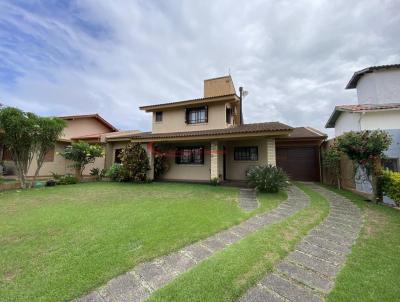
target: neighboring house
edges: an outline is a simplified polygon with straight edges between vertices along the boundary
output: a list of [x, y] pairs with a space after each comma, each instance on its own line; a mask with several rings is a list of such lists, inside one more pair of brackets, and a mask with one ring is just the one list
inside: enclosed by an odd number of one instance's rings
[[[393, 141], [389, 149], [385, 154], [387, 158], [384, 161], [384, 165], [392, 170], [399, 171], [400, 165], [400, 64], [393, 65], [374, 66], [355, 72], [345, 89], [357, 89], [358, 104], [352, 105], [348, 105], [336, 106], [327, 123], [325, 128], [335, 128], [335, 135], [337, 137], [348, 131], [375, 130], [379, 129], [387, 131], [392, 137]], [[360, 182], [356, 180], [353, 186], [350, 182], [348, 186], [353, 187], [355, 186], [359, 191], [370, 192], [370, 184], [367, 182]], [[356, 179], [364, 179], [359, 177]]]
[[121, 132], [102, 136], [102, 141], [106, 143], [106, 167], [110, 167], [112, 163], [119, 161], [119, 155], [123, 147], [130, 141], [140, 143], [145, 147], [149, 155], [151, 168], [149, 175], [150, 180], [154, 178], [153, 164], [154, 160], [154, 154], [160, 147], [168, 155], [169, 170], [161, 178], [167, 180], [192, 181], [202, 181], [207, 182], [217, 177], [220, 181], [228, 181], [245, 180], [247, 170], [252, 166], [269, 164], [281, 166], [290, 175], [292, 179], [316, 181], [320, 180], [320, 146], [326, 135], [312, 128], [294, 128], [279, 122], [271, 122], [248, 124], [243, 123], [242, 100], [242, 88], [238, 97], [231, 76], [225, 76], [204, 81], [204, 97], [195, 99], [144, 106], [139, 108], [152, 114], [152, 132]]
[[[55, 173], [61, 175], [69, 173], [74, 173], [74, 171], [71, 167], [71, 162], [64, 159], [65, 158], [58, 154], [63, 151], [65, 147], [69, 145], [73, 142], [82, 140], [91, 143], [101, 144], [101, 136], [107, 133], [117, 132], [119, 130], [97, 114], [91, 114], [87, 115], [82, 115], [64, 116], [60, 117], [65, 121], [67, 125], [62, 135], [57, 142], [55, 148], [47, 154], [39, 175], [41, 177], [48, 177]], [[87, 165], [83, 173], [85, 175], [89, 175], [91, 169], [95, 167], [103, 170], [105, 157], [97, 158], [94, 163]], [[15, 173], [15, 170], [11, 161], [11, 157], [9, 153], [5, 151], [2, 158], [4, 159], [7, 174]], [[34, 159], [28, 172], [28, 177], [33, 176], [36, 169], [36, 162]]]

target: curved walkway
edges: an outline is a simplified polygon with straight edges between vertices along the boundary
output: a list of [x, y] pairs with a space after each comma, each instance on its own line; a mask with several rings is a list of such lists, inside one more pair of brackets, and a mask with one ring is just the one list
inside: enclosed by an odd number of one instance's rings
[[109, 281], [106, 285], [96, 290], [85, 296], [75, 300], [80, 302], [137, 301], [144, 301], [155, 291], [170, 282], [179, 275], [185, 272], [212, 255], [216, 252], [254, 232], [268, 225], [281, 221], [294, 214], [301, 209], [308, 205], [310, 199], [298, 188], [293, 186], [288, 189], [288, 199], [276, 208], [266, 213], [256, 215], [245, 221], [229, 229], [220, 232], [208, 238], [186, 247], [178, 251], [151, 261], [140, 264], [130, 271]]
[[333, 287], [335, 278], [350, 251], [352, 246], [358, 235], [362, 222], [362, 215], [358, 207], [343, 197], [318, 185], [308, 184], [313, 190], [321, 194], [330, 202], [330, 212], [327, 218], [310, 232], [283, 261], [278, 264], [274, 273], [269, 274], [243, 296], [241, 301], [251, 302], [262, 301], [268, 302], [273, 301], [281, 302], [286, 301], [306, 302], [319, 301], [324, 301], [324, 297]]

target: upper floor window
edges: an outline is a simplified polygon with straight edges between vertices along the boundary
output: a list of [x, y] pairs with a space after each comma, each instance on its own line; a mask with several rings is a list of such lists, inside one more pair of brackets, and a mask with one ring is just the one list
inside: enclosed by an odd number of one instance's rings
[[161, 122], [163, 118], [163, 112], [159, 111], [161, 112], [155, 112], [155, 121], [157, 122]]
[[252, 147], [235, 147], [234, 150], [234, 160], [253, 161], [257, 161], [258, 159], [258, 147], [256, 146]]
[[232, 119], [232, 112], [233, 114], [232, 110], [233, 112], [232, 108], [226, 108], [226, 123], [230, 124]]
[[208, 122], [208, 107], [206, 106], [201, 106], [203, 107], [187, 108], [186, 111], [186, 123], [189, 124], [205, 123]]

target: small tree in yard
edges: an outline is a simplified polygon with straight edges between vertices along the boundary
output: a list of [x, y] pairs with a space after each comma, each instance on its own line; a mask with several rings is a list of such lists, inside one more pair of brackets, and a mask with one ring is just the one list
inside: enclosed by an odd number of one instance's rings
[[120, 156], [122, 164], [122, 171], [121, 171], [123, 179], [126, 181], [143, 182], [147, 180], [147, 173], [150, 169], [149, 160], [145, 149], [138, 143], [129, 143], [122, 151]]
[[81, 178], [86, 165], [94, 162], [97, 157], [103, 157], [103, 149], [101, 146], [88, 144], [87, 142], [81, 141], [77, 142], [73, 143], [65, 148], [64, 152], [60, 153], [63, 157], [74, 162], [72, 166], [76, 169], [76, 177]]
[[32, 185], [34, 184], [36, 179], [43, 164], [46, 154], [54, 148], [57, 140], [61, 135], [66, 125], [65, 121], [59, 118], [48, 118], [44, 117], [42, 118], [38, 118], [37, 121], [39, 127], [36, 133], [36, 137], [35, 141], [36, 147], [36, 159], [37, 165], [35, 173], [33, 178]]
[[340, 167], [341, 153], [336, 143], [336, 141], [334, 144], [330, 146], [327, 150], [323, 152], [323, 158], [322, 162], [324, 167], [328, 168], [332, 173], [335, 176], [338, 188], [339, 190], [341, 187], [341, 171]]
[[3, 136], [3, 143], [11, 154], [12, 159], [15, 164], [19, 180], [22, 188], [28, 187], [28, 184], [26, 180], [26, 175], [35, 154], [36, 142], [36, 136], [39, 127], [37, 123], [38, 117], [31, 113], [27, 113], [15, 108], [10, 107], [0, 108], [0, 128], [4, 131]]
[[381, 160], [384, 151], [388, 149], [391, 143], [391, 138], [387, 132], [379, 130], [370, 131], [365, 129], [364, 131], [356, 132], [351, 131], [344, 134], [338, 138], [338, 146], [339, 150], [347, 155], [350, 159], [354, 161], [356, 168], [360, 167], [365, 170], [372, 186], [374, 199], [377, 203], [380, 199], [379, 193], [378, 180], [381, 175]]

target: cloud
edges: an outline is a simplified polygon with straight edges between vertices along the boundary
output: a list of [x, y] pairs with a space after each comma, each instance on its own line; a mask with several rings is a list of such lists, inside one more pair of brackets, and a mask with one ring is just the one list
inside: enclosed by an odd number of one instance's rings
[[97, 1], [55, 2], [51, 5], [47, 2], [36, 1], [29, 5], [18, 5], [12, 0], [0, 3], [0, 101], [45, 115], [62, 115], [97, 112], [119, 128], [150, 130], [150, 116], [138, 110], [138, 106], [159, 102], [202, 97], [202, 79], [226, 74], [230, 71], [237, 87], [241, 84], [250, 92], [244, 103], [245, 122], [254, 122], [278, 120], [295, 126], [306, 125], [322, 129], [335, 104], [356, 103], [356, 91], [343, 89], [353, 72], [367, 66], [400, 62], [398, 31], [400, 27], [399, 1], [361, 1], [357, 3], [346, 1], [256, 1], [239, 2], [225, 0], [217, 1]]

